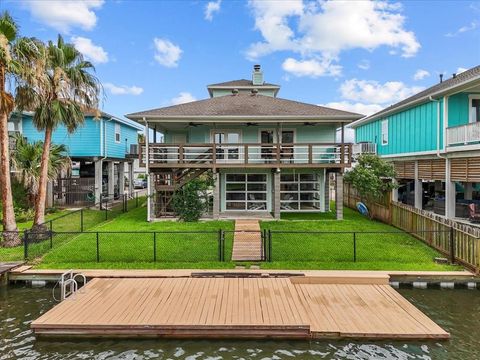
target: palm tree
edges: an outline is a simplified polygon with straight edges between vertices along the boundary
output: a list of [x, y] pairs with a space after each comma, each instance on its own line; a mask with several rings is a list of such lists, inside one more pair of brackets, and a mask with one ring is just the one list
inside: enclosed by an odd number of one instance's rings
[[[43, 141], [37, 141], [33, 143], [29, 143], [22, 135], [15, 136], [16, 148], [12, 155], [12, 163], [15, 170], [16, 177], [28, 191], [29, 195], [29, 203], [34, 205], [38, 193], [41, 163], [43, 151]], [[57, 145], [55, 144], [51, 146], [48, 168], [48, 180], [55, 180], [61, 172], [71, 168], [71, 161], [67, 154], [67, 149], [65, 145], [61, 144]]]
[[21, 243], [18, 234], [13, 205], [13, 199], [11, 187], [10, 168], [9, 140], [7, 123], [9, 115], [15, 107], [15, 103], [14, 96], [7, 90], [6, 81], [29, 77], [32, 73], [32, 62], [36, 57], [37, 51], [36, 40], [20, 37], [18, 33], [18, 26], [8, 12], [5, 12], [0, 15], [0, 175], [0, 188], [2, 207], [3, 238], [4, 238], [3, 246], [15, 246]]
[[33, 109], [33, 122], [38, 130], [45, 132], [38, 184], [38, 192], [35, 204], [35, 213], [33, 229], [41, 231], [44, 221], [49, 159], [50, 155], [52, 132], [60, 125], [65, 126], [69, 133], [73, 133], [84, 121], [84, 110], [98, 109], [100, 86], [98, 79], [91, 73], [95, 70], [92, 64], [84, 59], [81, 53], [71, 44], [65, 43], [60, 34], [56, 43], [51, 41], [42, 48], [42, 60], [36, 63], [36, 78], [26, 82], [17, 88], [17, 104], [20, 110], [25, 109]]

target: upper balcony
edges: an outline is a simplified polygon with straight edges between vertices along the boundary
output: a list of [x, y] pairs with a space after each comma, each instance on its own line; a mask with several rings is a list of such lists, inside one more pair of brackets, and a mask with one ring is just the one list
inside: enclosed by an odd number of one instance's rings
[[[351, 163], [352, 144], [319, 143], [263, 144], [230, 144], [226, 145], [220, 144], [167, 144], [149, 143], [148, 148], [148, 162], [150, 168], [243, 168], [247, 167], [260, 168], [338, 168], [349, 167]], [[144, 164], [147, 146], [141, 143], [140, 164]]]
[[474, 122], [466, 125], [462, 125], [448, 128], [446, 133], [447, 137], [447, 146], [452, 146], [471, 145], [480, 143], [480, 122]]

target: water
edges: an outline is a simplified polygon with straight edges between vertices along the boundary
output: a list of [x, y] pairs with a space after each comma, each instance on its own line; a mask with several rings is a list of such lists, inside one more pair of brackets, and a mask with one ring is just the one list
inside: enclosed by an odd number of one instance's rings
[[193, 360], [210, 359], [343, 359], [480, 359], [480, 342], [478, 338], [478, 327], [480, 323], [480, 292], [476, 290], [400, 290], [400, 292], [434, 320], [452, 334], [452, 340], [444, 342], [428, 341], [423, 342], [381, 341], [243, 341], [223, 340], [213, 341], [191, 340], [164, 340], [160, 339], [140, 340], [79, 340], [73, 341], [45, 340], [36, 340], [29, 327], [31, 322], [54, 305], [50, 288], [32, 288], [11, 286], [0, 288], [0, 360], [13, 359], [183, 359]]

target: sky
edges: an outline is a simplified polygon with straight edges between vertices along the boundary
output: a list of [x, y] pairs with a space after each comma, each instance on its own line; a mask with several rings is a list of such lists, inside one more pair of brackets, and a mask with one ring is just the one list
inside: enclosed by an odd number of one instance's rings
[[273, 1], [261, 0], [241, 1], [221, 0], [209, 1], [57, 0], [0, 0], [0, 11], [8, 10], [18, 23], [22, 35], [36, 37], [44, 41], [53, 40], [60, 34], [94, 64], [105, 93], [102, 110], [119, 117], [129, 113], [207, 98], [207, 84], [245, 78], [250, 80], [253, 64], [261, 64], [266, 82], [282, 85], [278, 97], [352, 111], [369, 115], [438, 82], [440, 73], [446, 78], [480, 64], [480, 1], [301, 1]]

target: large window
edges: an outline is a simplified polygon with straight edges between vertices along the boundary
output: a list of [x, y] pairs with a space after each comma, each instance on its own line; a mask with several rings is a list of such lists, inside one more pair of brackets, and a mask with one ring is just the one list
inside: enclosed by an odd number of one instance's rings
[[267, 211], [267, 174], [226, 174], [225, 190], [226, 210], [249, 211]]
[[470, 99], [470, 115], [469, 122], [472, 123], [476, 122], [480, 122], [480, 97], [476, 96], [471, 96]]
[[280, 188], [281, 210], [284, 211], [312, 210], [317, 211], [321, 209], [321, 192], [318, 174], [282, 174], [280, 178]]
[[382, 120], [381, 125], [381, 141], [382, 145], [388, 145], [388, 139], [389, 135], [388, 128], [388, 119], [384, 119], [386, 120]]
[[115, 141], [116, 143], [120, 143], [121, 141], [121, 128], [120, 124], [116, 123], [115, 126]]

